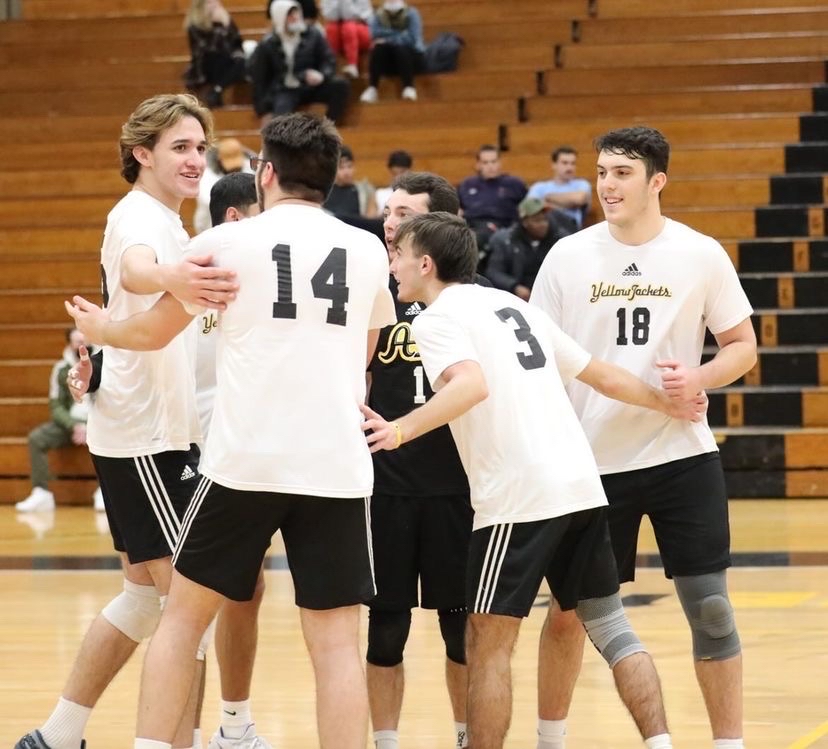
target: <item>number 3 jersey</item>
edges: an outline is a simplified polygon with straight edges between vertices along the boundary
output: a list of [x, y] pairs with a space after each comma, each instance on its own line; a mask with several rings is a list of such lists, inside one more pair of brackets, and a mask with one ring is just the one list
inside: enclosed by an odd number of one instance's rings
[[[388, 420], [397, 419], [426, 402], [433, 394], [412, 331], [412, 323], [427, 308], [423, 302], [406, 303], [397, 300], [397, 283], [392, 276], [388, 282], [395, 302], [396, 312], [396, 323], [382, 330], [369, 370], [371, 377], [368, 405]], [[376, 494], [418, 497], [453, 495], [468, 492], [468, 482], [448, 426], [431, 431], [393, 451], [380, 451], [374, 454], [375, 483], [374, 490]]]
[[[531, 303], [544, 308], [565, 332], [596, 357], [620, 365], [655, 387], [661, 387], [661, 370], [654, 365], [657, 360], [676, 360], [689, 368], [700, 364], [706, 327], [715, 335], [734, 327], [753, 313], [730, 259], [717, 241], [668, 218], [663, 229], [652, 241], [636, 246], [622, 244], [612, 237], [606, 221], [558, 241], [545, 259], [532, 292]], [[581, 383], [573, 382], [568, 389], [603, 474], [646, 468], [718, 449], [706, 421], [696, 423], [675, 420], [660, 413], [607, 399]]]
[[365, 368], [368, 330], [386, 326], [394, 319], [392, 299], [387, 287], [388, 258], [381, 241], [367, 232], [349, 226], [312, 205], [281, 204], [245, 221], [222, 224], [197, 236], [190, 244], [190, 253], [212, 255], [214, 265], [234, 270], [240, 287], [237, 297], [219, 316], [216, 361], [217, 384], [214, 409], [200, 471], [219, 484], [236, 489], [331, 497], [366, 497], [372, 493], [373, 475], [371, 456], [361, 427], [363, 418], [358, 406], [365, 398]]
[[449, 367], [462, 361], [476, 361], [484, 373], [489, 393], [487, 398], [449, 424], [469, 479], [475, 529], [499, 523], [530, 522], [567, 514], [607, 504], [598, 471], [587, 440], [563, 385], [588, 365], [591, 356], [557, 328], [546, 314], [507, 292], [468, 284], [446, 287], [432, 305], [415, 320], [413, 328], [426, 372], [439, 391], [441, 374]]

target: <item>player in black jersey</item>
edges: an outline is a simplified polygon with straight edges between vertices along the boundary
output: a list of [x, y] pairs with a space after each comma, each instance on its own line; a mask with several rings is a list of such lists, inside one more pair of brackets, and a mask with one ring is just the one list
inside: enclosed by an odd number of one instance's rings
[[[448, 427], [443, 427], [393, 451], [374, 453], [374, 493], [371, 505], [372, 529], [377, 596], [370, 604], [367, 671], [371, 715], [376, 749], [397, 749], [398, 727], [404, 688], [403, 653], [409, 631], [412, 606], [437, 610], [446, 650], [446, 680], [455, 722], [456, 747], [466, 747], [466, 675], [464, 640], [466, 618], [465, 595], [466, 560], [472, 525], [468, 483]], [[390, 276], [389, 284], [396, 306], [397, 324], [382, 329], [369, 371], [371, 381], [368, 405], [391, 420], [426, 402], [433, 394], [411, 333], [411, 323], [426, 306], [421, 303], [402, 303], [397, 298], [397, 282]], [[384, 211], [384, 231], [389, 254], [395, 250], [394, 237], [399, 224], [410, 216], [436, 211], [459, 212], [457, 191], [444, 179], [431, 173], [407, 173], [398, 177]]]

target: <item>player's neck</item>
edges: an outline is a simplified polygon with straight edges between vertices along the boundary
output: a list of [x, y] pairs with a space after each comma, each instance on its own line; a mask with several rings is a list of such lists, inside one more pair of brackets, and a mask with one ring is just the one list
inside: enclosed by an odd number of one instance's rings
[[445, 283], [436, 279], [435, 279], [424, 288], [422, 301], [431, 306], [445, 289], [459, 285], [455, 282]]
[[651, 241], [661, 233], [666, 223], [666, 219], [659, 211], [651, 214], [646, 214], [637, 220], [626, 224], [617, 224], [609, 223], [609, 232], [615, 240], [625, 245], [636, 246], [642, 245]]
[[284, 205], [288, 204], [303, 205], [314, 207], [321, 207], [318, 202], [308, 200], [287, 194], [282, 193], [265, 195], [265, 210], [278, 205]]
[[133, 190], [140, 191], [150, 196], [175, 213], [180, 213], [181, 205], [183, 201], [182, 197], [177, 196], [173, 193], [164, 189], [154, 181], [146, 178], [143, 179], [141, 174], [133, 186]]

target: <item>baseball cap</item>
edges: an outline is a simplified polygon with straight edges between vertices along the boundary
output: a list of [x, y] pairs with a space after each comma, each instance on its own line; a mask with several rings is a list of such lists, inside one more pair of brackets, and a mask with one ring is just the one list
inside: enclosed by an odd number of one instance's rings
[[526, 197], [518, 204], [518, 213], [520, 218], [525, 218], [541, 212], [544, 210], [544, 205], [542, 201], [536, 198], [530, 197]]
[[243, 168], [245, 160], [245, 153], [242, 144], [236, 138], [226, 138], [219, 141], [217, 149], [218, 155], [218, 159], [224, 171], [229, 172], [238, 171]]

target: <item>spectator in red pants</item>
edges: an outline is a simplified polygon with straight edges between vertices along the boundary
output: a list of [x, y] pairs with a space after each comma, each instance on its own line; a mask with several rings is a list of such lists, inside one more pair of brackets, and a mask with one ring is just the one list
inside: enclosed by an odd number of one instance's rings
[[359, 53], [371, 49], [371, 32], [368, 24], [373, 16], [373, 10], [370, 0], [322, 0], [322, 14], [325, 19], [325, 30], [329, 44], [334, 53], [343, 55], [346, 63], [342, 70], [343, 75], [356, 79], [359, 75]]

